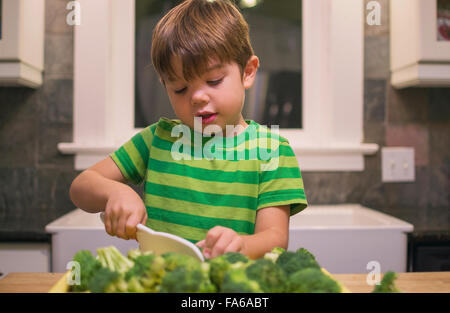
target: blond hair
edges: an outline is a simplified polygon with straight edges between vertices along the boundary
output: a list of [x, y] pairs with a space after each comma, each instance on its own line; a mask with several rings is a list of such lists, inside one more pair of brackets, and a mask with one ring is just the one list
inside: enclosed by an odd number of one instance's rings
[[183, 78], [187, 80], [201, 75], [207, 69], [209, 62], [215, 59], [222, 63], [236, 62], [242, 72], [253, 52], [250, 42], [248, 25], [237, 7], [228, 0], [186, 0], [169, 11], [158, 23], [154, 29], [151, 52], [153, 66], [161, 78], [165, 75], [173, 78], [177, 78], [171, 62], [173, 56], [180, 57], [183, 65]]

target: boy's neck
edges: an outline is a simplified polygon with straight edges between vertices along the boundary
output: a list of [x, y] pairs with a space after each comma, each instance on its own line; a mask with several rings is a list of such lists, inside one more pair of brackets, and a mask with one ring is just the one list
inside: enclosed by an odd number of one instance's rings
[[231, 131], [228, 135], [226, 127], [224, 133], [225, 133], [225, 137], [231, 137], [236, 136], [243, 132], [248, 126], [247, 122], [244, 119], [242, 115], [241, 115], [239, 120], [235, 125], [231, 125], [232, 127]]

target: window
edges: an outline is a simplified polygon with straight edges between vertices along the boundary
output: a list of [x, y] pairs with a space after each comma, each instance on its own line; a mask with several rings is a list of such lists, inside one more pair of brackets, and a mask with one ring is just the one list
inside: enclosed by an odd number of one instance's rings
[[[254, 87], [247, 92], [243, 113], [244, 118], [254, 120], [260, 124], [269, 126], [273, 124], [283, 128], [302, 128], [301, 61], [301, 0], [265, 0], [243, 1], [235, 0], [249, 25], [252, 45], [256, 54], [260, 60], [260, 65]], [[159, 78], [151, 63], [150, 53], [152, 37], [152, 31], [161, 17], [180, 2], [179, 0], [135, 0], [135, 29], [136, 33], [135, 48], [135, 127], [144, 127], [158, 121], [159, 117], [176, 118], [164, 88], [159, 82]]]
[[[298, 158], [302, 171], [362, 171], [364, 167], [364, 155], [374, 153], [379, 149], [377, 144], [363, 143], [363, 70], [364, 6], [361, 0], [302, 0], [302, 95], [302, 128], [280, 128], [280, 134], [289, 140]], [[75, 153], [75, 169], [86, 168], [113, 151], [141, 129], [135, 127], [135, 49], [135, 2], [116, 0], [80, 0], [83, 17], [82, 24], [75, 27], [74, 76], [74, 139], [72, 143], [61, 143], [57, 146], [62, 153]]]

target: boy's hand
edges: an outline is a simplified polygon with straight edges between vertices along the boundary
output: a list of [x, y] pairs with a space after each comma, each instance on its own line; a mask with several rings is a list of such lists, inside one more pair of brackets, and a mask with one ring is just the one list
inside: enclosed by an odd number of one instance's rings
[[206, 258], [213, 258], [228, 252], [239, 252], [245, 254], [245, 242], [242, 236], [239, 235], [232, 229], [220, 226], [216, 226], [209, 230], [204, 240], [198, 242], [196, 245], [203, 249], [203, 253]]
[[140, 223], [145, 225], [147, 218], [147, 214], [145, 206], [141, 198], [133, 189], [125, 185], [124, 186], [112, 192], [108, 199], [105, 209], [104, 221], [105, 225], [105, 229], [108, 234], [112, 236], [116, 236], [125, 239], [136, 239], [136, 226]]

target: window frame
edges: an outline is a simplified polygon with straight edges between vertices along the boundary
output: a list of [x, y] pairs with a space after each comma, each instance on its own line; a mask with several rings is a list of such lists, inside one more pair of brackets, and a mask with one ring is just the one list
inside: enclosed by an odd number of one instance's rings
[[[280, 135], [288, 139], [298, 159], [301, 171], [364, 171], [364, 156], [376, 153], [379, 148], [377, 144], [363, 142], [364, 26], [364, 2], [359, 0], [303, 0], [303, 102], [303, 129], [280, 129]], [[135, 26], [134, 19], [135, 1], [109, 0], [79, 0], [82, 14], [81, 24], [74, 28], [74, 126], [73, 142], [59, 143], [58, 148], [61, 153], [75, 155], [75, 170], [83, 170], [105, 158], [143, 128], [134, 128], [134, 96]], [[324, 93], [324, 88], [330, 92]]]

